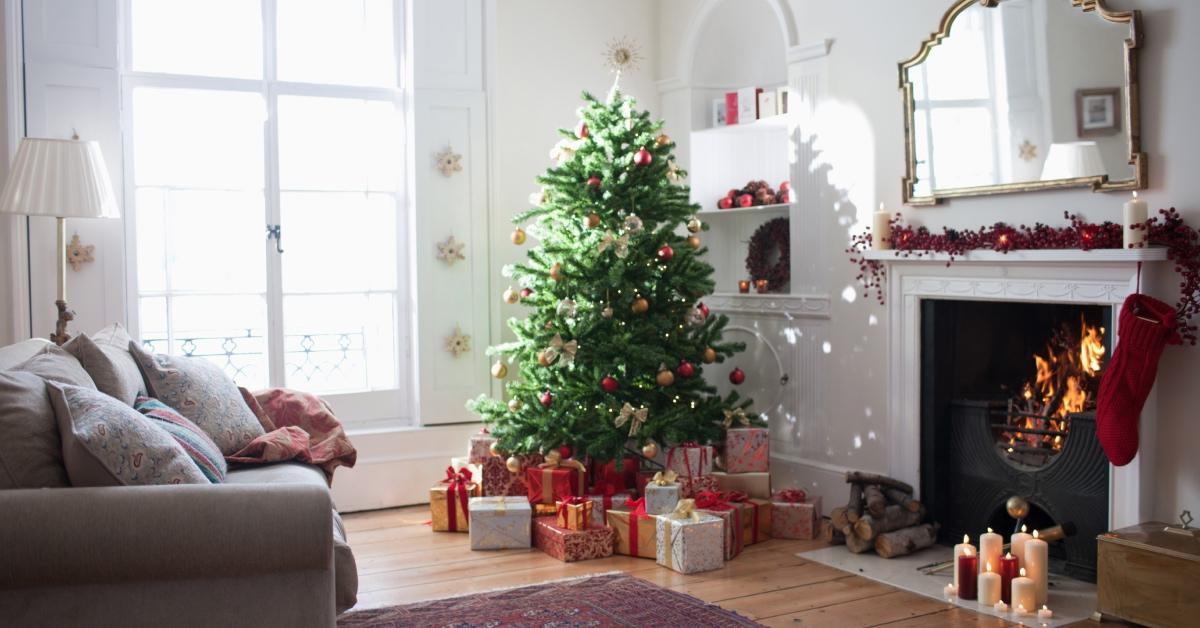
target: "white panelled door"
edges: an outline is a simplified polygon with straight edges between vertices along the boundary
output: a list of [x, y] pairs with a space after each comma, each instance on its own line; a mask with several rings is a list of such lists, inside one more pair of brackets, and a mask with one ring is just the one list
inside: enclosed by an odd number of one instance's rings
[[131, 266], [131, 322], [145, 345], [157, 351], [212, 359], [245, 387], [285, 386], [320, 393], [349, 421], [411, 419], [405, 358], [409, 341], [408, 284], [400, 262], [406, 255], [404, 97], [401, 84], [402, 13], [400, 0], [128, 0], [125, 6], [124, 123]]

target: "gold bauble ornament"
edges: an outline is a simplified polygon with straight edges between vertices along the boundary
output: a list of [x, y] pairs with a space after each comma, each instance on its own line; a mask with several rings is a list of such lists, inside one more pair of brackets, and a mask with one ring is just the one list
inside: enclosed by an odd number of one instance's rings
[[511, 233], [510, 238], [513, 244], [517, 245], [521, 245], [525, 243], [526, 239], [526, 232], [522, 228], [518, 227]]
[[642, 297], [638, 297], [631, 303], [631, 311], [636, 314], [642, 314], [648, 311], [649, 307], [648, 301]]
[[509, 399], [507, 406], [510, 411], [515, 413], [520, 411], [523, 407], [523, 403], [517, 398]]
[[641, 450], [644, 457], [652, 459], [658, 455], [659, 451], [659, 446], [654, 440], [650, 440], [643, 445]]
[[697, 218], [693, 218], [688, 221], [687, 226], [688, 231], [692, 233], [697, 233], [701, 231], [703, 226], [701, 220]]
[[504, 379], [508, 373], [508, 367], [502, 361], [498, 361], [493, 364], [490, 371], [492, 376], [497, 379]]
[[522, 465], [521, 461], [518, 457], [514, 456], [509, 456], [506, 461], [506, 467], [511, 473], [516, 474], [520, 473], [522, 470]]
[[585, 227], [589, 229], [593, 229], [599, 226], [601, 222], [601, 219], [599, 215], [595, 213], [589, 213], [585, 218], [584, 223]]
[[668, 369], [664, 368], [657, 373], [656, 378], [658, 385], [665, 387], [671, 386], [674, 382], [674, 374]]
[[707, 347], [703, 353], [703, 362], [707, 364], [714, 363], [717, 357], [716, 351], [711, 347]]
[[1029, 503], [1024, 497], [1018, 496], [1011, 496], [1006, 503], [1006, 510], [1010, 517], [1019, 520], [1024, 519], [1029, 513], [1030, 507]]
[[686, 241], [689, 246], [694, 249], [699, 249], [701, 245], [701, 241], [700, 238], [694, 235], [686, 237]]
[[666, 134], [664, 133], [657, 136], [655, 140], [655, 144], [659, 147], [667, 146], [671, 142], [671, 138]]
[[502, 452], [499, 446], [499, 441], [493, 441], [489, 446], [489, 453], [493, 456], [500, 456]]
[[563, 279], [562, 267], [561, 263], [556, 262], [551, 266], [549, 273], [550, 278], [555, 281], [559, 281]]
[[613, 317], [614, 312], [611, 306], [607, 306], [602, 309], [601, 313], [604, 318], [609, 319]]
[[503, 301], [509, 304], [515, 304], [519, 302], [520, 296], [518, 292], [511, 287], [508, 287], [502, 294]]

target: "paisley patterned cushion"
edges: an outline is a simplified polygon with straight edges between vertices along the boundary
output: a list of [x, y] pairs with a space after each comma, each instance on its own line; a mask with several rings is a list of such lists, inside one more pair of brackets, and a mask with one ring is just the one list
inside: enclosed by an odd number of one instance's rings
[[202, 429], [217, 445], [224, 456], [238, 451], [264, 432], [260, 422], [247, 406], [233, 380], [222, 371], [220, 367], [204, 359], [148, 354], [135, 342], [130, 342], [129, 349], [144, 374], [149, 394], [189, 419]]
[[209, 481], [184, 450], [172, 436], [132, 408], [109, 396], [94, 390], [48, 382], [47, 387], [53, 404], [63, 444], [63, 457], [69, 479], [74, 486], [150, 485], [192, 483], [206, 485]]
[[218, 447], [198, 426], [159, 400], [147, 397], [137, 397], [134, 408], [172, 436], [184, 449], [212, 484], [224, 482], [227, 471], [227, 464]]

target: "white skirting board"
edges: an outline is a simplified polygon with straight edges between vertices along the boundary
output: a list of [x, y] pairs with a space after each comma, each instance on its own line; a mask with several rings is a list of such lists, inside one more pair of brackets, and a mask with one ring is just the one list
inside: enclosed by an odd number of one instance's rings
[[[916, 569], [923, 565], [951, 559], [952, 548], [936, 546], [920, 551], [912, 555], [889, 559], [884, 559], [873, 553], [853, 554], [843, 546], [834, 546], [800, 553], [799, 557], [931, 598], [945, 600], [944, 588], [952, 580], [952, 569], [933, 575], [924, 575]], [[1045, 626], [1049, 628], [1063, 626], [1089, 618], [1097, 608], [1096, 587], [1092, 584], [1052, 574], [1049, 583], [1049, 599], [1047, 605], [1055, 614], [1050, 621], [1043, 622], [1034, 614], [998, 613], [989, 607], [985, 608], [974, 601], [954, 599], [953, 604], [966, 609], [1029, 626]]]

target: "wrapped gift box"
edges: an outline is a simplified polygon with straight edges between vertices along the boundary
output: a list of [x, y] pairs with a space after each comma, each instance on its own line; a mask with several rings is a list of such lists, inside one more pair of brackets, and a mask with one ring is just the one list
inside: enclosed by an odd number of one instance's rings
[[594, 504], [592, 511], [592, 521], [593, 525], [604, 525], [606, 520], [606, 515], [607, 511], [617, 508], [627, 508], [629, 503], [634, 500], [633, 489], [627, 491], [611, 493], [596, 493], [587, 495], [586, 498]]
[[587, 487], [586, 469], [582, 463], [574, 460], [563, 460], [555, 462], [545, 462], [540, 465], [526, 468], [526, 482], [528, 486], [528, 500], [533, 503], [555, 504], [560, 499], [584, 495]]
[[[531, 506], [535, 518], [540, 517], [557, 517], [557, 504], [549, 504], [533, 503]], [[526, 501], [528, 501], [528, 497], [525, 497]]]
[[765, 499], [750, 498], [741, 493], [734, 492], [732, 493], [722, 493], [724, 499], [742, 508], [743, 545], [746, 546], [765, 541], [771, 539], [771, 528], [772, 502]]
[[694, 499], [696, 511], [721, 518], [723, 522], [723, 554], [725, 560], [730, 560], [740, 554], [744, 547], [743, 540], [742, 508], [723, 499], [716, 492], [704, 491]]
[[523, 497], [498, 496], [496, 497], [473, 497], [469, 504], [470, 517], [472, 524], [469, 531], [472, 550], [516, 549], [531, 547], [531, 533], [532, 511], [527, 499]]
[[615, 544], [615, 531], [610, 526], [594, 527], [576, 531], [558, 527], [554, 517], [534, 518], [533, 527], [534, 545], [549, 555], [565, 562], [571, 562], [612, 556]]
[[594, 509], [594, 502], [582, 497], [571, 497], [557, 502], [556, 521], [556, 526], [572, 530], [584, 530], [591, 526]]
[[719, 569], [724, 565], [723, 554], [724, 522], [720, 518], [696, 512], [692, 500], [682, 500], [672, 513], [657, 517], [656, 560], [658, 564], [683, 574], [689, 574]]
[[476, 481], [480, 481], [483, 476], [483, 472], [482, 465], [473, 464], [469, 462], [467, 457], [452, 457], [449, 465], [457, 472], [458, 470], [465, 469], [469, 470]]
[[697, 495], [703, 492], [719, 492], [719, 484], [717, 478], [711, 474], [709, 475], [694, 476], [691, 478], [682, 477], [678, 478], [681, 488], [681, 499], [693, 498]]
[[666, 458], [666, 468], [676, 472], [679, 477], [686, 478], [711, 474], [713, 470], [712, 466], [715, 454], [713, 447], [693, 444], [682, 444], [668, 448]]
[[711, 475], [716, 477], [719, 491], [726, 493], [737, 491], [745, 493], [751, 497], [759, 499], [771, 499], [770, 480], [769, 472], [737, 473], [715, 472]]
[[609, 510], [606, 514], [606, 523], [614, 530], [616, 541], [615, 551], [619, 554], [652, 559], [656, 558], [657, 532], [656, 517], [646, 514], [643, 500], [636, 500], [629, 504], [632, 508], [628, 510]]
[[481, 481], [484, 496], [522, 496], [528, 498], [528, 485], [526, 481], [526, 469], [537, 466], [543, 462], [542, 456], [537, 454], [518, 456], [522, 460], [523, 468], [519, 473], [511, 473], [506, 466], [506, 459], [498, 456], [493, 456], [486, 459], [481, 466], [482, 472]]
[[433, 531], [465, 532], [469, 531], [469, 498], [481, 495], [481, 488], [479, 484], [471, 480], [471, 475], [468, 471], [449, 468], [447, 472], [447, 478], [430, 489], [430, 505]]
[[672, 512], [681, 498], [681, 487], [673, 471], [669, 471], [659, 472], [646, 484], [644, 491], [645, 509], [648, 514], [655, 515], [660, 515]]
[[617, 461], [600, 462], [596, 461], [592, 462], [589, 467], [593, 493], [600, 494], [611, 491], [615, 494], [623, 491], [638, 488], [637, 482], [639, 465], [637, 458], [632, 457], [625, 457], [621, 462], [621, 470], [617, 469]]
[[496, 440], [487, 430], [486, 426], [478, 433], [473, 435], [469, 438], [468, 457], [470, 464], [482, 464], [486, 459], [494, 457], [491, 452], [491, 446]]
[[749, 427], [727, 429], [726, 434], [724, 455], [725, 471], [730, 473], [767, 472], [769, 467], [769, 431], [765, 428]]
[[809, 497], [802, 490], [790, 489], [776, 493], [772, 498], [771, 531], [771, 538], [813, 540], [817, 535], [819, 522], [821, 515], [821, 496]]

